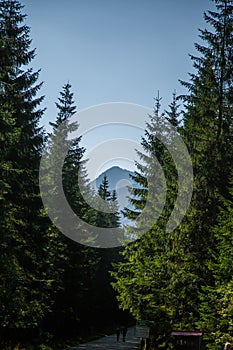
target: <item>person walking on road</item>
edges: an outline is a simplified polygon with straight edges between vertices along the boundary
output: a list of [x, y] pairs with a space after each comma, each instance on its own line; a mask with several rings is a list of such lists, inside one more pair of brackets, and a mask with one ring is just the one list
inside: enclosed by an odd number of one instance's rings
[[117, 337], [117, 343], [119, 340], [121, 331], [120, 327], [117, 327], [116, 333]]
[[123, 342], [125, 342], [127, 332], [127, 328], [128, 327], [124, 326], [122, 331], [123, 337]]

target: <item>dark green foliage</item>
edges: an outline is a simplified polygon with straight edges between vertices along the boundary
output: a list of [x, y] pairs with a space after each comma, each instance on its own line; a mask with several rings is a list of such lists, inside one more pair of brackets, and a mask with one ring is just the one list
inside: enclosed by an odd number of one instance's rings
[[[192, 158], [194, 170], [194, 190], [192, 203], [188, 215], [181, 229], [188, 237], [187, 251], [189, 258], [189, 263], [195, 276], [196, 289], [200, 291], [215, 288], [215, 279], [209, 267], [217, 248], [216, 238], [213, 232], [221, 203], [221, 197], [229, 197], [228, 185], [232, 167], [232, 85], [233, 73], [231, 68], [233, 59], [232, 55], [233, 13], [233, 6], [232, 1], [216, 1], [217, 11], [205, 13], [205, 20], [212, 26], [213, 32], [201, 29], [200, 36], [206, 46], [195, 45], [202, 57], [192, 57], [197, 73], [192, 75], [189, 84], [184, 84], [191, 92], [184, 98], [187, 110], [184, 116], [183, 134]], [[203, 315], [203, 299], [196, 296], [196, 309], [202, 313], [197, 315], [197, 322]], [[202, 324], [202, 328], [214, 334], [213, 323], [210, 327], [206, 318], [206, 325]], [[209, 299], [210, 308], [215, 303]], [[214, 336], [210, 341], [213, 347]]]
[[47, 242], [46, 231], [48, 227], [48, 221], [44, 215], [39, 194], [38, 174], [41, 151], [44, 135], [38, 125], [43, 112], [39, 107], [44, 97], [36, 97], [41, 85], [37, 83], [39, 72], [34, 72], [29, 66], [35, 54], [34, 50], [30, 50], [29, 28], [23, 23], [25, 16], [21, 14], [22, 6], [15, 0], [9, 1], [0, 1], [0, 126], [1, 132], [0, 136], [1, 150], [0, 160], [1, 168], [0, 193], [0, 210], [1, 214], [0, 227], [0, 261], [1, 266], [0, 279], [0, 340], [1, 346], [9, 339], [14, 343], [24, 337], [30, 338], [35, 330], [39, 329], [44, 316], [48, 311], [50, 306], [49, 297], [50, 286], [49, 267], [46, 263], [47, 255], [46, 250]]
[[[123, 322], [123, 318], [128, 319], [128, 313], [121, 312], [118, 307], [116, 298], [116, 294], [111, 286], [112, 278], [109, 272], [112, 268], [112, 264], [118, 262], [120, 259], [119, 253], [122, 249], [117, 247], [115, 248], [110, 248], [106, 249], [102, 248], [97, 250], [96, 253], [99, 258], [99, 261], [96, 273], [92, 277], [92, 288], [89, 293], [88, 301], [89, 305], [89, 314], [93, 315], [92, 323], [98, 328], [99, 326], [100, 316], [101, 318], [101, 322], [107, 327], [111, 324], [115, 326], [118, 322]], [[116, 192], [117, 191], [110, 192], [108, 179], [105, 175], [98, 189], [98, 198], [96, 195], [96, 200], [98, 211], [93, 211], [95, 218], [94, 226], [108, 228], [116, 227], [114, 228], [120, 227], [120, 225]]]
[[[86, 303], [87, 291], [92, 286], [88, 276], [95, 274], [98, 262], [98, 258], [94, 251], [66, 237], [54, 227], [50, 227], [53, 232], [50, 237], [50, 249], [53, 254], [52, 259], [54, 265], [57, 269], [54, 280], [53, 287], [53, 291], [51, 297], [53, 304], [51, 316], [46, 321], [48, 330], [55, 335], [64, 338], [73, 336], [82, 333], [82, 329], [83, 325], [86, 321], [86, 311], [84, 307]], [[83, 156], [85, 150], [80, 145], [81, 137], [69, 141], [69, 134], [77, 130], [78, 124], [72, 121], [72, 117], [76, 111], [71, 90], [71, 85], [67, 83], [60, 94], [59, 103], [55, 103], [58, 109], [58, 115], [55, 122], [50, 124], [53, 126], [53, 133], [49, 135], [47, 151], [47, 170], [47, 177], [45, 176], [44, 180], [47, 186], [52, 206], [54, 200], [59, 202], [61, 194], [59, 186], [59, 168], [61, 168], [62, 185], [67, 199], [72, 208], [79, 218], [88, 217], [88, 212], [89, 208], [82, 196], [80, 189], [79, 177], [81, 172], [81, 179], [82, 187], [86, 187], [86, 191], [91, 191], [84, 167]], [[57, 207], [53, 215], [59, 221], [63, 211], [63, 207]], [[74, 228], [80, 235], [81, 225]], [[67, 150], [67, 154], [63, 153]]]
[[220, 349], [223, 342], [229, 341], [233, 342], [233, 294], [232, 290], [233, 284], [233, 267], [232, 263], [233, 231], [233, 192], [232, 181], [231, 179], [229, 190], [229, 199], [222, 199], [222, 203], [218, 217], [217, 223], [213, 229], [213, 233], [216, 240], [216, 244], [215, 249], [212, 253], [212, 258], [208, 263], [209, 274], [211, 274], [213, 279], [212, 285], [204, 286], [201, 293], [201, 316], [198, 325], [206, 330], [204, 338], [209, 349]]
[[[137, 164], [138, 170], [133, 177], [134, 181], [141, 186], [131, 189], [132, 196], [130, 200], [136, 210], [125, 210], [125, 215], [131, 219], [137, 218], [136, 227], [129, 228], [129, 234], [136, 236], [141, 234], [141, 230], [145, 230], [145, 225], [149, 224], [149, 230], [141, 239], [125, 247], [123, 254], [124, 261], [116, 266], [116, 271], [112, 273], [116, 280], [113, 285], [117, 292], [120, 305], [124, 310], [129, 310], [136, 319], [144, 319], [149, 320], [152, 333], [157, 343], [162, 346], [169, 335], [175, 315], [177, 312], [174, 295], [175, 281], [171, 284], [170, 282], [176, 269], [174, 257], [179, 258], [179, 251], [175, 252], [176, 242], [176, 236], [166, 233], [166, 226], [173, 207], [177, 192], [177, 172], [173, 161], [166, 146], [170, 145], [173, 135], [173, 131], [169, 126], [164, 115], [159, 116], [160, 98], [158, 94], [153, 116], [150, 116], [142, 143], [145, 153], [139, 153], [143, 164]], [[164, 207], [164, 197], [166, 190], [163, 174], [170, 179], [167, 183], [168, 193], [168, 202]], [[177, 115], [173, 115], [174, 120]]]
[[109, 190], [109, 185], [108, 180], [106, 176], [105, 175], [102, 182], [99, 186], [98, 190], [98, 194], [99, 198], [95, 199], [98, 204], [98, 211], [96, 215], [96, 218], [95, 225], [99, 227], [120, 227], [118, 208], [117, 200], [116, 191], [113, 191], [112, 194]]
[[[233, 255], [233, 186], [232, 175], [233, 153], [232, 141], [233, 89], [233, 0], [215, 0], [216, 11], [207, 11], [203, 16], [211, 29], [200, 30], [200, 38], [204, 43], [195, 45], [198, 55], [191, 57], [195, 71], [190, 76], [190, 81], [181, 83], [187, 88], [187, 94], [180, 97], [184, 104], [182, 119], [175, 91], [168, 111], [160, 115], [160, 95], [156, 96], [154, 113], [149, 117], [142, 143], [145, 152], [139, 154], [141, 160], [133, 177], [137, 185], [131, 191], [131, 202], [134, 208], [125, 210], [125, 215], [135, 223], [127, 231], [129, 237], [142, 238], [122, 248], [94, 249], [77, 243], [64, 235], [49, 220], [42, 205], [39, 188], [39, 168], [45, 136], [38, 123], [44, 111], [39, 108], [44, 97], [37, 97], [41, 84], [37, 82], [40, 75], [29, 67], [35, 54], [30, 48], [29, 28], [24, 23], [25, 16], [21, 13], [22, 7], [17, 0], [0, 0], [0, 172], [0, 347], [6, 349], [21, 345], [29, 349], [32, 343], [47, 342], [52, 338], [53, 348], [59, 340], [90, 334], [121, 321], [126, 316], [118, 310], [116, 297], [121, 308], [130, 312], [135, 319], [148, 319], [155, 348], [170, 348], [170, 333], [172, 329], [202, 329], [204, 333], [204, 347], [215, 350], [222, 349], [224, 341], [233, 341]], [[47, 175], [41, 180], [46, 182], [48, 203], [59, 203], [63, 189], [67, 202], [78, 217], [94, 226], [107, 228], [120, 226], [116, 192], [110, 193], [108, 185], [108, 178], [104, 178], [98, 189], [98, 196], [90, 186], [83, 159], [85, 149], [80, 146], [81, 136], [70, 141], [69, 134], [78, 130], [78, 123], [71, 121], [76, 111], [70, 86], [68, 82], [63, 88], [57, 103], [58, 114], [55, 122], [51, 123], [54, 132], [47, 136], [47, 148], [45, 152], [45, 171]], [[172, 232], [167, 229], [179, 193], [178, 182], [179, 170], [171, 154], [175, 149], [176, 130], [180, 133], [186, 142], [192, 159], [194, 171], [194, 189], [191, 205], [182, 223]], [[89, 237], [81, 222], [70, 229], [84, 236], [85, 243], [96, 238]], [[51, 205], [53, 209], [52, 216], [58, 227], [63, 208]], [[172, 219], [175, 223], [178, 218], [174, 214]]]
[[[101, 327], [106, 327], [113, 322], [112, 315], [118, 312], [115, 296], [110, 285], [110, 276], [108, 272], [111, 267], [112, 262], [118, 259], [117, 249], [107, 250], [96, 250], [80, 244], [66, 237], [55, 228], [51, 227], [52, 233], [50, 241], [50, 249], [53, 253], [53, 263], [57, 268], [53, 285], [53, 292], [51, 296], [53, 302], [52, 313], [46, 320], [46, 329], [55, 336], [63, 339], [92, 333], [97, 329], [101, 330], [99, 322], [99, 315], [102, 315]], [[51, 123], [54, 132], [48, 137], [47, 160], [45, 164], [45, 180], [52, 201], [59, 201], [61, 194], [59, 186], [60, 176], [62, 177], [62, 185], [66, 198], [73, 210], [80, 219], [99, 227], [119, 227], [116, 194], [108, 192], [108, 181], [105, 177], [98, 191], [100, 197], [99, 200], [90, 185], [86, 173], [83, 158], [84, 150], [80, 145], [81, 137], [69, 141], [69, 134], [77, 130], [78, 124], [71, 119], [76, 110], [73, 100], [70, 83], [63, 86], [60, 101], [56, 104], [58, 108], [58, 115], [55, 123]], [[63, 207], [56, 206], [53, 215], [55, 223], [63, 213]], [[88, 204], [83, 196], [83, 190], [88, 197], [90, 205], [94, 201], [99, 202], [97, 211]], [[80, 236], [83, 229], [81, 224], [73, 228]], [[111, 209], [114, 213], [108, 213], [101, 211], [102, 205], [104, 209]], [[83, 231], [87, 236], [91, 233]], [[59, 168], [63, 169], [59, 175]]]
[[[196, 72], [190, 75], [190, 82], [181, 82], [188, 90], [187, 95], [182, 96], [184, 104], [183, 123], [179, 125], [179, 111], [175, 94], [169, 110], [166, 114], [169, 121], [182, 135], [188, 147], [192, 159], [194, 171], [194, 188], [192, 202], [184, 220], [175, 231], [170, 234], [166, 233], [166, 223], [172, 211], [177, 195], [177, 170], [164, 144], [160, 142], [166, 129], [162, 116], [158, 119], [160, 101], [159, 94], [156, 100], [155, 113], [148, 124], [142, 144], [146, 153], [141, 155], [142, 164], [137, 164], [138, 169], [133, 178], [141, 187], [133, 189], [131, 201], [135, 208], [134, 212], [127, 209], [126, 216], [136, 221], [136, 228], [132, 227], [129, 232], [136, 235], [143, 223], [142, 219], [136, 220], [142, 210], [157, 219], [157, 208], [151, 205], [149, 209], [144, 206], [148, 200], [148, 191], [152, 183], [161, 192], [162, 179], [158, 170], [154, 179], [150, 182], [150, 170], [156, 168], [153, 159], [156, 155], [165, 174], [167, 193], [166, 203], [158, 221], [140, 240], [126, 247], [123, 254], [125, 261], [119, 264], [113, 274], [115, 278], [114, 287], [118, 293], [118, 299], [122, 308], [127, 309], [137, 318], [149, 319], [154, 333], [156, 346], [169, 347], [167, 332], [171, 329], [195, 329], [199, 326], [204, 332], [204, 338], [210, 349], [221, 349], [225, 340], [232, 340], [230, 333], [232, 326], [232, 261], [230, 252], [232, 248], [231, 209], [228, 201], [232, 199], [229, 187], [233, 161], [232, 146], [232, 122], [233, 102], [232, 98], [233, 74], [232, 67], [233, 5], [231, 0], [220, 0], [216, 2], [216, 11], [205, 13], [204, 18], [212, 27], [213, 32], [206, 30], [200, 30], [200, 37], [205, 45], [195, 44], [200, 57], [191, 57]], [[225, 209], [219, 209], [222, 205], [222, 198], [225, 198]], [[158, 204], [162, 199], [153, 192]]]
[[177, 130], [179, 126], [181, 122], [181, 121], [179, 118], [181, 114], [181, 112], [179, 112], [180, 105], [177, 104], [177, 95], [175, 90], [173, 93], [173, 99], [170, 105], [169, 106], [170, 110], [165, 112], [167, 116], [168, 121], [169, 121]]

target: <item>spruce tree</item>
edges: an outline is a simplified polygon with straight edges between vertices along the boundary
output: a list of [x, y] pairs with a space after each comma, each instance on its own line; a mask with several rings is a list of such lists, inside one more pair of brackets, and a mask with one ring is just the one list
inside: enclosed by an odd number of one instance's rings
[[[228, 180], [232, 162], [232, 119], [232, 31], [232, 1], [216, 1], [217, 12], [209, 11], [205, 16], [206, 21], [214, 28], [214, 33], [204, 30], [200, 31], [200, 36], [205, 42], [207, 46], [196, 45], [197, 50], [201, 53], [201, 57], [191, 57], [197, 72], [190, 75], [190, 82], [182, 84], [190, 91], [184, 98], [185, 106], [184, 123], [180, 131], [184, 137], [192, 157], [195, 174], [195, 185], [192, 205], [185, 220], [180, 227], [174, 234], [170, 241], [166, 237], [162, 239], [166, 254], [172, 247], [170, 258], [176, 259], [174, 265], [177, 270], [171, 269], [171, 279], [174, 283], [170, 285], [173, 305], [177, 305], [178, 313], [174, 315], [173, 324], [191, 328], [195, 326], [199, 316], [199, 308], [200, 302], [198, 293], [202, 284], [211, 283], [212, 278], [207, 268], [208, 260], [211, 256], [209, 246], [215, 247], [215, 238], [211, 230], [216, 221], [216, 216], [218, 212], [219, 195], [227, 195]], [[145, 180], [149, 174], [148, 170], [152, 163], [149, 158], [143, 155], [143, 161], [150, 165], [147, 169], [140, 164], [140, 173], [135, 175], [135, 180], [144, 185], [140, 190], [133, 189], [132, 193], [135, 197], [130, 200], [138, 210], [125, 212], [134, 220], [145, 204], [148, 186]], [[169, 156], [163, 146], [157, 141], [153, 142], [154, 135], [152, 125], [147, 125], [147, 138], [150, 142], [143, 140], [143, 144], [151, 153], [154, 151], [163, 167], [165, 173], [174, 180], [176, 172], [173, 164], [166, 166]], [[175, 182], [170, 181], [166, 184], [170, 190], [163, 215], [168, 217], [177, 191], [176, 186], [169, 186]], [[183, 300], [180, 307], [176, 295], [182, 295]], [[173, 102], [170, 116], [175, 112]], [[159, 95], [156, 105], [159, 106]], [[172, 120], [177, 128], [176, 120]], [[130, 260], [130, 254], [126, 257]], [[178, 247], [182, 255], [178, 252]], [[119, 270], [123, 271], [123, 266]]]
[[171, 124], [172, 125], [178, 130], [179, 130], [179, 126], [181, 121], [179, 118], [180, 118], [181, 113], [179, 110], [180, 106], [177, 102], [178, 98], [175, 90], [172, 95], [173, 97], [171, 104], [169, 106], [169, 111], [165, 110], [165, 114], [167, 115], [167, 119]]
[[98, 189], [98, 194], [101, 199], [99, 200], [97, 197], [97, 202], [99, 202], [98, 208], [99, 208], [98, 212], [96, 214], [96, 223], [95, 221], [96, 226], [101, 227], [118, 227], [120, 226], [118, 209], [116, 191], [112, 191], [114, 192], [112, 194], [109, 190], [109, 182], [106, 175], [105, 175]]
[[[140, 237], [140, 230], [148, 225], [148, 230], [158, 218], [160, 214], [168, 219], [173, 208], [177, 193], [177, 171], [172, 157], [168, 148], [172, 146], [172, 140], [176, 135], [174, 134], [175, 128], [173, 130], [164, 113], [160, 114], [160, 98], [159, 93], [155, 100], [154, 114], [149, 116], [149, 120], [146, 124], [145, 134], [141, 142], [144, 152], [137, 152], [142, 162], [136, 162], [137, 170], [132, 177], [137, 186], [129, 190], [131, 195], [130, 201], [135, 210], [129, 209], [125, 209], [125, 216], [131, 220], [136, 220], [136, 227], [131, 228], [133, 232], [138, 231]], [[140, 216], [141, 212], [144, 214]], [[165, 201], [167, 195], [167, 201]]]
[[[118, 293], [117, 297], [121, 308], [129, 310], [136, 319], [144, 319], [148, 320], [156, 343], [162, 345], [169, 336], [171, 321], [175, 312], [175, 307], [170, 302], [171, 284], [170, 280], [173, 272], [174, 258], [174, 234], [166, 233], [166, 226], [172, 211], [177, 194], [177, 173], [174, 162], [167, 147], [172, 142], [173, 132], [164, 114], [160, 114], [160, 98], [159, 93], [155, 100], [154, 114], [150, 116], [146, 126], [145, 135], [142, 139], [143, 153], [139, 153], [141, 164], [136, 163], [138, 169], [133, 176], [134, 181], [139, 185], [130, 190], [131, 196], [130, 201], [134, 209], [125, 209], [125, 215], [130, 219], [135, 221], [135, 225], [128, 229], [128, 234], [140, 239], [125, 247], [123, 254], [124, 260], [117, 265], [112, 273], [116, 280], [112, 285]], [[177, 110], [175, 110], [174, 120], [178, 119]], [[166, 194], [167, 188], [167, 201], [163, 207]], [[141, 229], [145, 234], [141, 237]], [[164, 176], [167, 182], [165, 188]], [[174, 114], [174, 110], [168, 113]], [[143, 213], [142, 219], [139, 217]]]
[[[103, 314], [103, 322], [106, 326], [111, 323], [115, 323], [117, 316], [116, 316], [119, 312], [115, 293], [111, 286], [112, 278], [109, 271], [112, 269], [112, 264], [117, 262], [120, 258], [119, 254], [120, 248], [116, 247], [117, 248], [98, 249], [97, 254], [99, 258], [98, 267], [95, 277], [93, 277], [94, 286], [93, 295], [90, 300], [94, 300], [96, 305], [95, 309], [96, 311], [96, 315]], [[95, 224], [97, 227], [110, 228], [119, 228], [118, 239], [121, 233], [117, 199], [116, 190], [110, 191], [109, 188], [109, 181], [106, 175], [105, 175], [98, 188], [96, 201], [98, 204], [98, 211], [94, 211], [95, 215]], [[98, 289], [98, 293], [94, 292]]]
[[76, 112], [76, 107], [73, 100], [73, 94], [71, 91], [71, 84], [68, 83], [64, 85], [57, 102], [56, 105], [58, 112], [57, 118], [55, 122], [50, 122], [50, 124], [53, 128], [53, 132], [50, 136], [51, 140], [51, 147], [55, 163], [59, 161], [60, 156], [58, 147], [59, 148], [63, 149], [64, 145], [68, 149], [62, 168], [62, 183], [66, 198], [74, 211], [81, 217], [86, 207], [79, 188], [79, 184], [82, 183], [82, 187], [86, 186], [90, 192], [90, 188], [85, 169], [85, 163], [83, 160], [85, 150], [84, 147], [80, 146], [81, 140], [81, 136], [71, 141], [69, 139], [70, 134], [78, 129], [78, 124], [75, 122], [71, 122], [72, 117]]
[[[200, 38], [204, 41], [203, 45], [195, 44], [200, 56], [191, 56], [196, 73], [190, 74], [190, 82], [181, 82], [189, 91], [183, 98], [185, 104], [184, 121], [181, 132], [189, 149], [193, 164], [194, 172], [194, 188], [192, 202], [185, 219], [180, 227], [179, 234], [181, 243], [180, 248], [185, 254], [181, 259], [177, 272], [184, 281], [183, 289], [188, 287], [184, 308], [190, 312], [186, 322], [193, 328], [201, 325], [200, 318], [205, 313], [210, 315], [212, 306], [216, 310], [216, 294], [212, 299], [210, 294], [209, 305], [202, 293], [204, 289], [208, 295], [211, 288], [216, 288], [214, 273], [209, 267], [212, 263], [217, 247], [213, 228], [216, 224], [222, 196], [228, 198], [228, 187], [232, 164], [232, 48], [233, 10], [232, 1], [224, 0], [215, 0], [216, 11], [209, 11], [203, 14], [206, 21], [212, 28], [212, 30], [200, 30]], [[208, 318], [210, 328], [207, 327], [206, 332], [213, 328], [213, 318]], [[191, 283], [185, 276], [193, 277]]]
[[198, 321], [198, 325], [204, 332], [204, 340], [209, 349], [218, 349], [227, 341], [233, 342], [233, 294], [232, 290], [233, 284], [233, 269], [232, 264], [233, 238], [232, 234], [233, 226], [233, 183], [231, 178], [228, 197], [226, 198], [222, 198], [216, 226], [213, 227], [213, 233], [216, 240], [216, 245], [214, 251], [211, 251], [212, 255], [212, 259], [208, 263], [209, 274], [211, 275], [213, 280], [211, 285], [203, 286], [200, 296], [201, 300], [200, 311], [200, 320]]
[[43, 112], [39, 107], [44, 97], [36, 97], [42, 83], [37, 83], [39, 72], [35, 72], [29, 67], [35, 55], [35, 50], [30, 49], [31, 41], [29, 36], [30, 30], [28, 26], [24, 24], [25, 17], [22, 13], [22, 7], [17, 0], [2, 0], [0, 4], [0, 94], [1, 154], [0, 159], [2, 176], [0, 185], [1, 217], [0, 223], [1, 235], [1, 272], [0, 303], [2, 307], [0, 326], [1, 342], [9, 336], [12, 343], [30, 338], [30, 332], [34, 329], [39, 329], [44, 316], [48, 310], [49, 284], [49, 273], [43, 263], [47, 256], [46, 251], [47, 239], [45, 234], [48, 223], [43, 213], [39, 192], [38, 178], [39, 164], [44, 135], [42, 130], [38, 125]]
[[[90, 275], [95, 274], [98, 258], [95, 252], [89, 248], [65, 236], [57, 228], [53, 227], [50, 242], [50, 248], [53, 254], [53, 259], [51, 263], [58, 268], [54, 278], [52, 299], [54, 300], [51, 316], [47, 319], [47, 323], [51, 325], [49, 328], [50, 332], [65, 338], [74, 336], [77, 331], [81, 335], [83, 325], [86, 320], [85, 298], [88, 298], [88, 291], [92, 284], [90, 280]], [[84, 218], [88, 221], [90, 209], [82, 195], [80, 188], [80, 182], [83, 190], [86, 186], [86, 192], [91, 192], [91, 190], [85, 169], [85, 163], [83, 160], [85, 149], [80, 146], [81, 136], [70, 141], [69, 134], [78, 130], [78, 124], [71, 120], [76, 111], [76, 108], [71, 90], [71, 84], [67, 83], [63, 87], [56, 105], [58, 112], [55, 122], [50, 123], [53, 128], [53, 132], [48, 137], [46, 158], [43, 180], [48, 189], [48, 194], [52, 199], [51, 206], [54, 201], [60, 202], [61, 193], [58, 184], [60, 180], [60, 175], [58, 169], [62, 168], [62, 186], [67, 200], [72, 209], [80, 219]], [[53, 216], [62, 222], [63, 207], [56, 206]], [[76, 225], [73, 229], [80, 237], [82, 232], [82, 225]], [[64, 149], [68, 151], [64, 155]]]
[[102, 182], [99, 187], [98, 192], [99, 195], [103, 200], [108, 201], [110, 200], [111, 195], [108, 189], [109, 187], [109, 183], [107, 178], [106, 175], [105, 175]]
[[112, 213], [110, 214], [111, 218], [111, 223], [113, 227], [120, 227], [121, 225], [120, 221], [119, 208], [117, 199], [117, 195], [116, 190], [113, 190], [112, 193], [110, 200], [110, 206]]
[[194, 189], [191, 207], [181, 228], [181, 235], [186, 237], [186, 247], [182, 248], [186, 251], [186, 263], [187, 269], [191, 269], [194, 277], [193, 290], [190, 294], [192, 301], [196, 299], [194, 312], [196, 316], [189, 319], [194, 326], [199, 317], [198, 311], [201, 307], [197, 291], [201, 291], [201, 286], [211, 286], [214, 282], [214, 278], [208, 266], [212, 260], [216, 245], [216, 239], [212, 229], [216, 224], [216, 220], [218, 216], [221, 196], [227, 197], [232, 164], [232, 84], [233, 74], [232, 69], [233, 5], [231, 0], [215, 0], [216, 10], [204, 13], [204, 18], [213, 30], [200, 30], [200, 37], [204, 43], [195, 45], [200, 56], [191, 56], [196, 73], [190, 74], [190, 81], [181, 83], [189, 90], [187, 95], [183, 97], [186, 109], [184, 116], [183, 134], [193, 161], [194, 173]]
[[[203, 223], [209, 221], [209, 224], [213, 224], [215, 220], [218, 201], [218, 194], [224, 195], [227, 193], [229, 173], [231, 168], [232, 154], [232, 145], [231, 147], [232, 133], [231, 127], [232, 103], [232, 40], [232, 1], [226, 0], [216, 0], [216, 4], [217, 12], [209, 11], [204, 14], [205, 21], [212, 26], [213, 32], [206, 30], [200, 30], [200, 37], [206, 45], [196, 44], [196, 49], [202, 55], [198, 57], [191, 56], [196, 73], [191, 75], [190, 82], [182, 84], [188, 88], [189, 92], [184, 98], [186, 105], [186, 111], [184, 121], [184, 136], [189, 148], [192, 157], [195, 173], [195, 187], [194, 198], [196, 197], [196, 204], [200, 209], [197, 215], [204, 214]], [[208, 240], [208, 232], [206, 232], [206, 237]], [[203, 231], [199, 233], [203, 236]], [[207, 227], [204, 231], [208, 231]]]

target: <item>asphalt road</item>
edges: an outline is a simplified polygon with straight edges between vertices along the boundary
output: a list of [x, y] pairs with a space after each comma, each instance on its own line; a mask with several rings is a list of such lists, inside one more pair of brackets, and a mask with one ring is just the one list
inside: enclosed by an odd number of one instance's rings
[[109, 336], [106, 336], [103, 338], [83, 344], [80, 345], [76, 347], [73, 347], [66, 350], [94, 350], [92, 349], [101, 350], [117, 350], [115, 349], [122, 350], [134, 350], [139, 348], [139, 338], [134, 337], [134, 327], [130, 327], [132, 328], [129, 328], [126, 336], [126, 340], [124, 343], [122, 340], [122, 334], [118, 343], [115, 334]]

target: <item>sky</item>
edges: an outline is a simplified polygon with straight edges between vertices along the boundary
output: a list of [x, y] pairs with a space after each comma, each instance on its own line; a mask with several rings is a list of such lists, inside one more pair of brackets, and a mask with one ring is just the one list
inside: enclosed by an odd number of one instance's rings
[[[186, 92], [178, 80], [188, 80], [188, 73], [193, 70], [189, 54], [197, 54], [193, 43], [201, 41], [198, 37], [198, 28], [204, 29], [206, 25], [203, 19], [203, 11], [215, 8], [211, 0], [72, 0], [22, 0], [24, 11], [28, 16], [26, 22], [31, 28], [32, 47], [36, 49], [36, 56], [31, 65], [34, 70], [41, 69], [40, 80], [44, 82], [41, 93], [45, 98], [42, 106], [47, 108], [41, 123], [49, 131], [49, 121], [55, 121], [57, 111], [55, 105], [63, 85], [69, 81], [71, 85], [78, 111], [100, 104], [114, 102], [124, 102], [144, 106], [152, 110], [154, 103], [154, 99], [159, 89], [161, 98], [162, 110], [167, 109], [171, 101], [174, 89], [179, 94]], [[94, 141], [98, 139], [98, 145], [114, 137], [121, 137], [121, 133], [109, 125], [107, 130], [100, 130], [100, 139], [97, 134], [99, 129], [84, 137], [82, 141], [88, 152], [96, 146]], [[136, 131], [135, 136], [135, 142], [140, 144], [140, 136]], [[109, 162], [106, 167], [110, 167]]]

